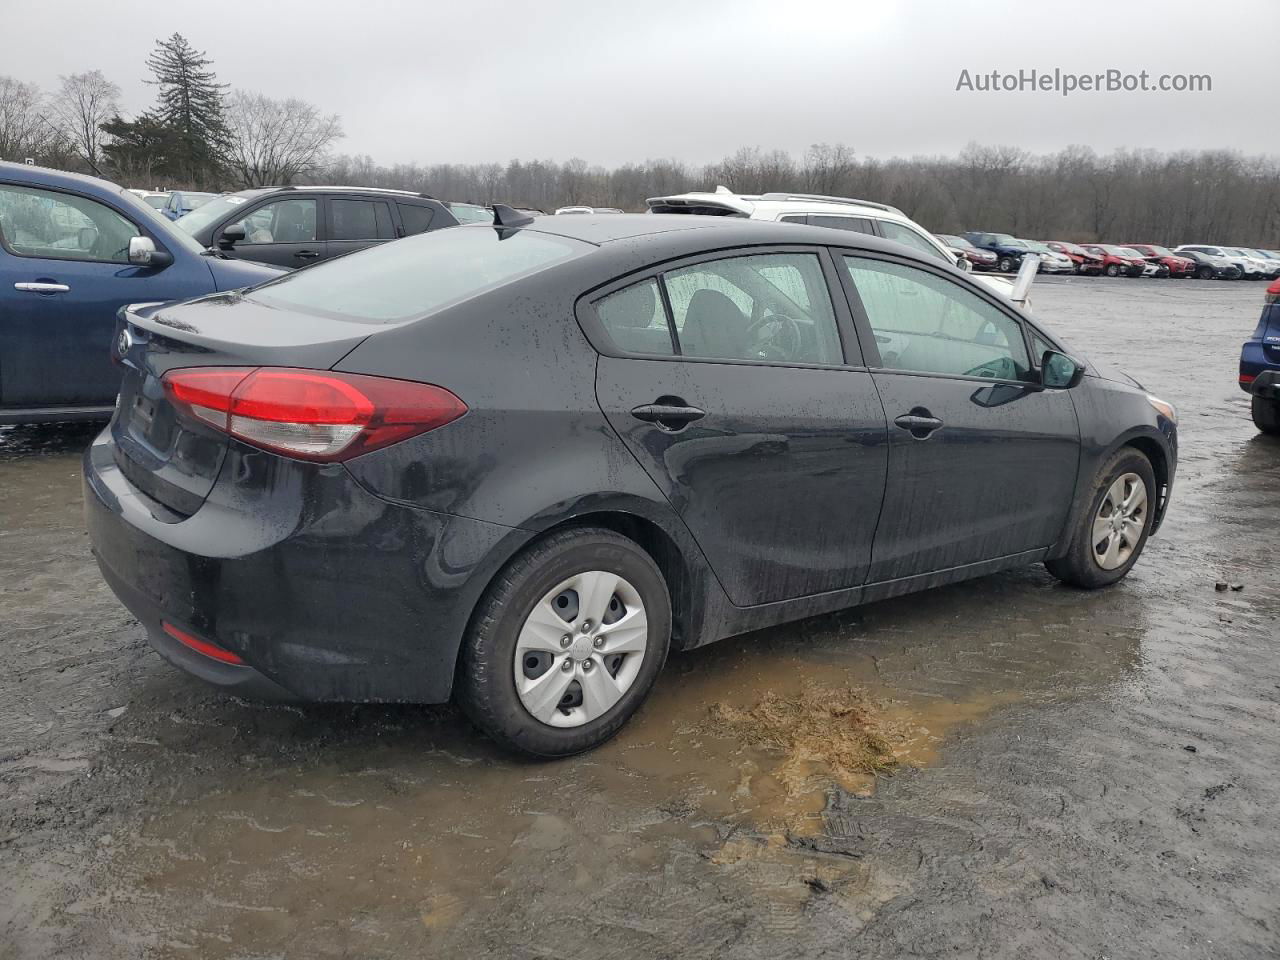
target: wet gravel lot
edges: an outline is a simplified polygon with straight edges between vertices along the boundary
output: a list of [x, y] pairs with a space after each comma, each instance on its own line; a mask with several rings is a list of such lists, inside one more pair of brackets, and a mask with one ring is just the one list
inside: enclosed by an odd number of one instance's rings
[[[512, 760], [472, 733], [450, 708], [266, 706], [226, 699], [164, 665], [98, 577], [81, 526], [78, 455], [92, 428], [17, 428], [0, 431], [0, 957], [707, 957], [854, 957], [1255, 958], [1280, 956], [1280, 619], [1280, 443], [1256, 435], [1234, 376], [1239, 343], [1256, 322], [1263, 286], [1245, 282], [1042, 280], [1033, 291], [1037, 312], [1082, 353], [1119, 364], [1181, 410], [1181, 460], [1170, 516], [1128, 580], [1106, 591], [1078, 593], [1033, 567], [751, 635], [673, 658], [649, 704], [612, 744], [585, 757], [543, 764]], [[890, 777], [838, 777], [816, 756], [746, 746], [707, 722], [712, 705], [748, 708], [769, 694], [793, 698], [851, 688], [869, 704], [904, 762]]]

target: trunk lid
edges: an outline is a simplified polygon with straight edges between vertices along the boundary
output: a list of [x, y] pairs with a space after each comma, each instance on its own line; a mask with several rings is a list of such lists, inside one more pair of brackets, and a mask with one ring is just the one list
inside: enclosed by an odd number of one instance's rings
[[165, 395], [161, 377], [171, 369], [199, 366], [281, 366], [328, 370], [378, 328], [365, 323], [294, 313], [248, 301], [233, 293], [216, 295], [178, 305], [136, 304], [120, 312], [113, 349], [124, 370], [116, 411], [111, 424], [115, 459], [126, 479], [163, 509], [153, 511], [159, 519], [175, 522], [193, 514], [206, 499], [221, 470], [230, 439], [227, 435], [188, 416], [180, 416]]

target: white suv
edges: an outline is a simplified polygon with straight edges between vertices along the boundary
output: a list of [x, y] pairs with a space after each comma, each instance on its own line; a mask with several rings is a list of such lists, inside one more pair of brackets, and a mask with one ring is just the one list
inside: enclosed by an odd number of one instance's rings
[[[941, 242], [898, 209], [881, 203], [848, 198], [777, 192], [758, 195], [737, 195], [724, 186], [718, 186], [713, 193], [696, 192], [647, 199], [650, 213], [698, 214], [806, 224], [870, 234], [901, 243], [967, 272], [972, 269], [967, 260], [954, 256]], [[1012, 292], [1012, 283], [1006, 278], [974, 275], [974, 279], [1007, 297]]]

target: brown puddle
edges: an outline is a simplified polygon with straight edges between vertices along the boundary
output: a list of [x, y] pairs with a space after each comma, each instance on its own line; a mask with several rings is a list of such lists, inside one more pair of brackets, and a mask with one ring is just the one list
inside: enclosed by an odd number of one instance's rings
[[[1063, 694], [1063, 674], [1090, 688], [1122, 679], [1135, 662], [1139, 630], [1099, 630], [1096, 647], [1054, 645], [1056, 595], [1024, 588], [1026, 609], [1005, 611], [998, 626], [960, 626], [950, 638], [920, 637], [913, 622], [937, 623], [948, 596], [869, 608], [866, 621], [887, 621], [874, 637], [852, 616], [828, 618], [674, 657], [642, 712], [614, 741], [588, 755], [552, 763], [529, 763], [500, 754], [470, 732], [454, 712], [363, 708], [352, 713], [214, 704], [241, 727], [231, 742], [215, 743], [203, 729], [210, 717], [176, 721], [157, 747], [180, 756], [239, 751], [240, 771], [228, 780], [180, 779], [133, 840], [120, 839], [110, 865], [115, 891], [107, 907], [117, 923], [158, 932], [150, 947], [159, 954], [234, 957], [305, 945], [435, 947], [489, 923], [514, 887], [521, 888], [521, 910], [572, 915], [572, 904], [621, 882], [636, 883], [676, 862], [726, 873], [768, 892], [783, 913], [816, 891], [849, 897], [853, 913], [896, 889], [866, 863], [813, 855], [796, 839], [822, 835], [828, 796], [837, 788], [858, 797], [872, 794], [878, 776], [898, 766], [928, 765], [950, 733], [1008, 703]], [[329, 724], [317, 744], [314, 727]]]

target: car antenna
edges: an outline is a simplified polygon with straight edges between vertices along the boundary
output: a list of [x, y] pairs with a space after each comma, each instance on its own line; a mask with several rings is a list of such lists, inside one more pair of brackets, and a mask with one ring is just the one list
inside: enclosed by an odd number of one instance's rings
[[534, 217], [521, 213], [506, 204], [494, 203], [492, 207], [494, 214], [493, 226], [499, 228], [513, 228], [526, 226], [534, 222]]

